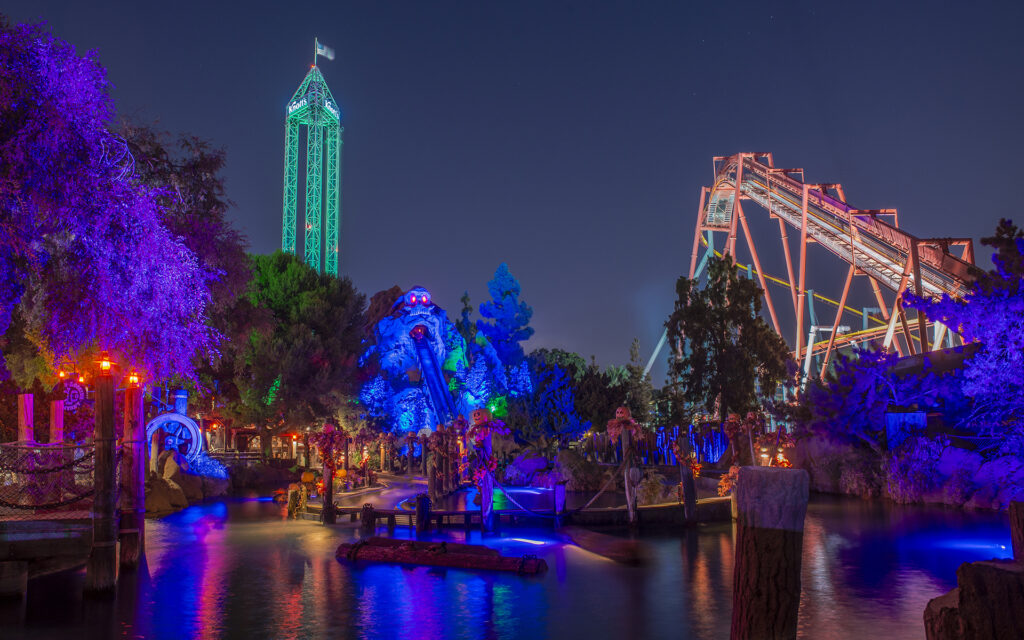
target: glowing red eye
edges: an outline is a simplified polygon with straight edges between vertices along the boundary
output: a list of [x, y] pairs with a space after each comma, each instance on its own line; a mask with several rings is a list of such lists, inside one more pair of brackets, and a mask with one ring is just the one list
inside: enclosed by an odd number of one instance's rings
[[411, 296], [411, 303], [415, 304], [417, 300], [416, 296]]

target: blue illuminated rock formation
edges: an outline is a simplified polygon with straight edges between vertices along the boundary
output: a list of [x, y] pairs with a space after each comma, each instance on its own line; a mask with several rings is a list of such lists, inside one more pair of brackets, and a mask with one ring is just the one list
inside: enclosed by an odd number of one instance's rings
[[416, 286], [396, 300], [389, 315], [382, 318], [374, 328], [374, 343], [363, 357], [364, 364], [375, 358], [381, 373], [365, 385], [359, 398], [372, 417], [381, 418], [395, 431], [406, 431], [433, 428], [438, 424], [450, 421], [465, 410], [465, 404], [459, 396], [467, 367], [465, 342], [443, 309], [432, 302], [429, 290]]

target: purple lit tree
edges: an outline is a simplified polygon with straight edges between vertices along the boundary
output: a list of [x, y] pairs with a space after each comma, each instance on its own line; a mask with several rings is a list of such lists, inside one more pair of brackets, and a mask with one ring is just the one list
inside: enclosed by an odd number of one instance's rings
[[72, 46], [33, 26], [10, 27], [0, 22], [0, 244], [0, 329], [8, 331], [15, 307], [25, 320], [23, 331], [39, 353], [52, 363], [59, 356], [88, 361], [99, 348], [112, 351], [123, 363], [139, 367], [151, 378], [192, 377], [196, 353], [214, 353], [219, 336], [207, 325], [208, 283], [212, 275], [199, 265], [195, 254], [164, 225], [160, 191], [137, 183], [133, 173], [133, 159], [125, 143], [108, 131], [114, 111], [105, 72], [93, 53], [79, 57]]
[[993, 237], [982, 238], [982, 243], [996, 249], [992, 258], [995, 268], [979, 277], [972, 291], [961, 300], [954, 300], [947, 296], [938, 301], [911, 299], [912, 304], [925, 312], [930, 319], [938, 320], [960, 333], [966, 341], [978, 342], [979, 348], [966, 362], [963, 377], [963, 393], [974, 398], [974, 410], [968, 419], [979, 431], [998, 434], [1008, 427], [1020, 428], [1024, 420], [1024, 302], [1024, 232], [1007, 219], [1000, 222]]

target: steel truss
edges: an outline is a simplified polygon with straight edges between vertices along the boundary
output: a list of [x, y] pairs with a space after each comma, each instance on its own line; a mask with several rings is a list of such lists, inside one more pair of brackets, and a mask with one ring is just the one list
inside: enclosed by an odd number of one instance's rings
[[[749, 274], [758, 278], [773, 329], [783, 335], [772, 293], [774, 285], [787, 289], [797, 322], [792, 342], [794, 360], [803, 364], [804, 380], [815, 373], [824, 378], [832, 353], [844, 345], [880, 341], [883, 349], [895, 349], [902, 355], [926, 352], [953, 340], [954, 333], [940, 323], [929, 322], [923, 313], [911, 313], [904, 300], [908, 290], [921, 297], [962, 296], [969, 290], [975, 272], [973, 240], [966, 238], [919, 238], [899, 228], [896, 209], [861, 210], [847, 204], [842, 185], [805, 183], [803, 170], [775, 168], [771, 153], [743, 153], [714, 159], [715, 177], [711, 187], [702, 187], [694, 234], [689, 274], [690, 278], [697, 277], [710, 255], [735, 255], [741, 233], [754, 263], [746, 267]], [[788, 279], [774, 278], [763, 270], [743, 202], [752, 201], [778, 223]], [[807, 246], [816, 242], [849, 266], [838, 302], [806, 289]], [[868, 278], [882, 319], [860, 310], [847, 306], [848, 295], [855, 276]], [[812, 306], [814, 298], [837, 307], [832, 323], [819, 325]], [[853, 332], [841, 323], [845, 315], [859, 315], [864, 329]], [[715, 251], [715, 233], [727, 234], [723, 251]], [[796, 265], [789, 235], [798, 237]], [[812, 372], [812, 356], [821, 356], [816, 372]], [[827, 339], [814, 341], [818, 333], [827, 334]], [[882, 289], [889, 291], [889, 302]]]
[[[284, 189], [282, 228], [282, 250], [295, 254], [298, 199], [299, 141], [301, 127], [306, 126], [306, 156], [303, 260], [313, 268], [337, 276], [339, 272], [338, 260], [341, 207], [341, 165], [343, 129], [341, 122], [341, 112], [317, 66], [313, 65], [300, 86], [287, 105], [285, 145]], [[324, 173], [324, 156], [326, 156], [326, 177]]]

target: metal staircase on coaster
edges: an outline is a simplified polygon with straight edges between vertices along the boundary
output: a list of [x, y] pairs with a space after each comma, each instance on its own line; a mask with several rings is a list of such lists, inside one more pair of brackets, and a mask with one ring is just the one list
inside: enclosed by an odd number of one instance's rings
[[[952, 347], [954, 333], [940, 323], [928, 321], [921, 312], [911, 319], [903, 298], [908, 290], [920, 297], [963, 296], [969, 289], [975, 273], [973, 241], [968, 238], [919, 238], [899, 228], [896, 209], [861, 210], [847, 204], [842, 185], [805, 183], [802, 169], [776, 169], [771, 153], [744, 153], [714, 158], [715, 178], [711, 187], [702, 187], [688, 277], [699, 277], [710, 256], [734, 255], [741, 232], [754, 264], [741, 266], [758, 279], [764, 294], [764, 302], [774, 329], [783, 336], [770, 285], [788, 289], [796, 321], [793, 357], [803, 364], [803, 381], [811, 375], [812, 356], [822, 356], [816, 372], [823, 378], [833, 351], [844, 345], [881, 340], [882, 349], [895, 348], [902, 356], [927, 351], [944, 342]], [[778, 223], [788, 280], [769, 276], [762, 269], [743, 203], [751, 200]], [[843, 290], [838, 302], [806, 289], [807, 246], [816, 242], [849, 266]], [[878, 307], [858, 310], [846, 305], [853, 278], [858, 274], [868, 277]], [[837, 307], [832, 325], [819, 325], [814, 314], [813, 300]], [[859, 315], [864, 329], [854, 332], [840, 323], [845, 313]], [[796, 268], [789, 238], [792, 229], [799, 238]], [[728, 234], [722, 251], [715, 250], [715, 232]], [[666, 340], [664, 334], [647, 366], [648, 372]], [[887, 304], [882, 288], [895, 295]], [[827, 339], [815, 341], [817, 334], [827, 334]], [[805, 314], [810, 318], [805, 336]], [[869, 312], [881, 313], [881, 319]]]

